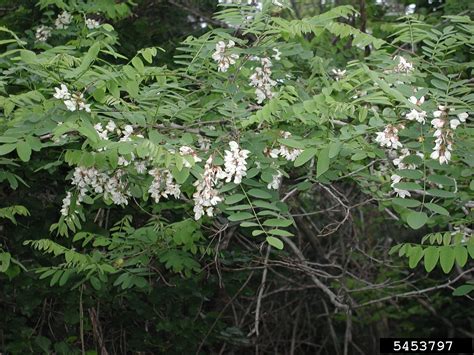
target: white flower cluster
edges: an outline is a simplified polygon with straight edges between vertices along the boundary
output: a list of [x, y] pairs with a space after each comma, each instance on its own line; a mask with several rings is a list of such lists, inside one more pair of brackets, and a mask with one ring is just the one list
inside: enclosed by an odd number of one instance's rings
[[399, 197], [404, 198], [407, 196], [410, 197], [411, 195], [411, 193], [407, 190], [405, 190], [394, 187], [394, 185], [401, 182], [402, 177], [396, 174], [394, 174], [391, 176], [391, 180], [392, 180], [391, 186], [394, 190], [394, 191]]
[[338, 81], [344, 78], [345, 74], [346, 74], [346, 70], [337, 69], [336, 67], [336, 69], [332, 69], [332, 72], [334, 77], [336, 81]]
[[[72, 195], [71, 192], [67, 192], [66, 196], [62, 201], [62, 207], [60, 211], [63, 216], [67, 216], [69, 213], [69, 208], [71, 204], [71, 199]], [[77, 204], [79, 204], [78, 201]]]
[[[261, 11], [263, 7], [263, 1], [261, 0], [218, 0], [219, 5], [220, 4], [244, 4], [251, 5], [255, 6], [258, 11]], [[282, 2], [278, 0], [272, 0], [272, 4], [276, 6], [282, 7], [284, 6]]]
[[[198, 157], [196, 152], [190, 147], [186, 146], [182, 146], [179, 150], [181, 156], [185, 157], [189, 156], [193, 159], [194, 163], [197, 163], [202, 161], [202, 159]], [[183, 165], [187, 168], [191, 168], [192, 164], [186, 159], [183, 159]]]
[[278, 61], [281, 60], [281, 54], [282, 54], [280, 50], [277, 48], [275, 48], [271, 49], [275, 52], [272, 56], [272, 58]]
[[[404, 148], [402, 149], [401, 150], [401, 155], [400, 155], [394, 159], [393, 158], [393, 163], [399, 170], [410, 169], [415, 169], [417, 165], [413, 164], [409, 164], [403, 163], [403, 160], [410, 155], [411, 155], [409, 149], [405, 148]], [[421, 152], [416, 152], [416, 155], [423, 159], [424, 159], [424, 154]]]
[[180, 186], [174, 182], [173, 176], [169, 170], [161, 170], [156, 168], [149, 171], [149, 174], [154, 178], [148, 190], [148, 191], [157, 204], [161, 197], [168, 198], [169, 194], [177, 199], [178, 199], [181, 193]]
[[[127, 141], [131, 141], [131, 138], [130, 138], [134, 131], [133, 127], [130, 125], [125, 125], [122, 129], [118, 128], [116, 124], [111, 119], [104, 128], [101, 123], [97, 123], [94, 127], [100, 138], [104, 140], [109, 140], [108, 134], [114, 132], [121, 138], [118, 140], [122, 142]], [[135, 136], [143, 138], [143, 135], [139, 134]]]
[[397, 56], [393, 59], [397, 61], [398, 59], [398, 63], [396, 66], [395, 65], [394, 72], [401, 73], [405, 73], [407, 74], [413, 71], [415, 69], [414, 68], [413, 64], [407, 61], [404, 57], [401, 56]]
[[201, 151], [205, 151], [206, 152], [210, 149], [211, 145], [211, 140], [206, 137], [201, 136], [203, 135], [197, 135], [198, 142], [198, 146]]
[[400, 143], [398, 135], [399, 128], [404, 128], [401, 124], [398, 128], [393, 125], [389, 124], [390, 125], [387, 125], [383, 132], [377, 132], [376, 135], [377, 135], [375, 141], [380, 144], [379, 145], [383, 147], [385, 146], [389, 148], [397, 149], [402, 147], [401, 141]]
[[[109, 131], [111, 134], [115, 129], [115, 123], [112, 121], [108, 121], [110, 122], [106, 125], [105, 129], [103, 128], [101, 123], [97, 123], [94, 127], [100, 138], [104, 140], [109, 140], [108, 135]], [[110, 131], [109, 128], [112, 128]]]
[[[409, 169], [415, 169], [417, 165], [403, 163], [403, 160], [410, 155], [411, 155], [409, 149], [403, 148], [400, 155], [393, 160], [393, 164], [400, 170]], [[394, 190], [394, 191], [399, 197], [404, 198], [407, 196], [411, 197], [411, 193], [407, 190], [400, 189], [393, 186], [401, 181], [402, 177], [394, 173], [391, 177], [392, 182], [391, 186]], [[421, 152], [414, 153], [421, 158], [424, 159], [424, 154]]]
[[195, 193], [193, 194], [194, 206], [193, 210], [195, 215], [195, 219], [198, 220], [206, 214], [212, 218], [214, 211], [214, 207], [223, 200], [219, 195], [217, 189], [215, 188], [220, 179], [225, 179], [227, 175], [220, 167], [212, 164], [213, 159], [211, 155], [206, 162], [202, 180], [197, 180], [193, 185], [197, 187]]
[[55, 88], [56, 93], [53, 96], [57, 99], [63, 100], [64, 103], [69, 111], [83, 110], [87, 112], [91, 112], [90, 104], [86, 104], [82, 93], [77, 92], [72, 94], [68, 92], [68, 88], [64, 84], [60, 84], [60, 88], [56, 87]]
[[280, 187], [282, 180], [283, 175], [279, 170], [276, 174], [272, 176], [272, 180], [269, 184], [268, 182], [267, 188], [270, 189], [278, 190]]
[[262, 0], [218, 0], [218, 3], [221, 4], [244, 4], [256, 6], [257, 8], [261, 10], [262, 6]]
[[[427, 115], [426, 111], [414, 109], [413, 108], [410, 112], [405, 115], [406, 119], [412, 121], [414, 120], [422, 124], [425, 124], [425, 120]], [[419, 99], [418, 99], [414, 96], [409, 97], [409, 101], [415, 105], [419, 106], [423, 104], [425, 100], [424, 96], [423, 96]]]
[[95, 168], [76, 167], [73, 175], [72, 184], [76, 186], [79, 189], [78, 202], [82, 202], [84, 197], [87, 193], [89, 191], [99, 194], [103, 193], [105, 199], [110, 199], [114, 204], [121, 205], [128, 205], [128, 197], [131, 196], [130, 192], [127, 188], [126, 183], [122, 179], [125, 173], [121, 170], [117, 170], [112, 176], [107, 173], [100, 172]]
[[85, 23], [88, 29], [95, 29], [99, 27], [100, 26], [100, 22], [97, 20], [90, 18], [86, 18], [85, 21]]
[[135, 169], [138, 174], [145, 174], [147, 171], [147, 165], [146, 161], [142, 160], [138, 161], [137, 160], [134, 164]]
[[37, 41], [42, 42], [46, 42], [51, 35], [51, 27], [43, 25], [38, 26], [36, 29], [35, 37]]
[[72, 21], [72, 15], [66, 11], [64, 11], [60, 14], [59, 14], [55, 21], [55, 25], [56, 29], [67, 29], [70, 24]]
[[451, 155], [453, 140], [453, 132], [458, 126], [468, 118], [468, 114], [465, 112], [457, 114], [457, 118], [449, 119], [449, 113], [455, 110], [453, 109], [448, 110], [448, 107], [439, 105], [438, 110], [433, 112], [434, 119], [430, 122], [435, 129], [434, 135], [435, 139], [435, 146], [430, 156], [433, 159], [438, 160], [440, 164], [447, 164], [451, 159]]
[[[278, 158], [278, 156], [282, 156], [284, 158], [289, 161], [295, 161], [298, 156], [302, 153], [301, 149], [294, 148], [290, 148], [284, 145], [281, 145], [277, 148], [271, 149], [269, 152], [270, 157], [274, 158]], [[282, 130], [281, 134], [282, 138], [286, 139], [291, 137], [291, 133], [289, 132], [283, 132]]]
[[228, 53], [228, 49], [235, 47], [235, 41], [229, 40], [227, 44], [223, 41], [219, 41], [216, 45], [216, 51], [212, 54], [212, 58], [217, 62], [218, 66], [218, 71], [222, 72], [226, 72], [230, 66], [236, 63], [236, 61], [239, 57], [239, 55], [232, 53]]
[[242, 179], [247, 173], [247, 162], [246, 160], [250, 153], [250, 151], [244, 149], [240, 149], [238, 143], [232, 140], [229, 144], [230, 150], [225, 150], [224, 165], [224, 171], [226, 175], [226, 182], [232, 181], [237, 184], [241, 183]]
[[255, 72], [251, 75], [250, 80], [250, 85], [256, 88], [255, 92], [257, 99], [257, 103], [262, 103], [266, 99], [271, 99], [274, 94], [271, 89], [278, 83], [276, 81], [271, 79], [272, 70], [271, 72], [272, 63], [269, 58], [265, 57], [260, 59], [261, 63], [261, 67], [256, 67]]

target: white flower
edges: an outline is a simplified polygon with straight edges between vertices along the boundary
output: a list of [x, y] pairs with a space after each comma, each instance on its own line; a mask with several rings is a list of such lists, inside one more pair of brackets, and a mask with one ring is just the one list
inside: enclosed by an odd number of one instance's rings
[[281, 59], [281, 53], [279, 49], [277, 48], [273, 48], [272, 50], [276, 53], [272, 55], [273, 59], [277, 60], [277, 61]]
[[[276, 159], [278, 156], [282, 156], [284, 158], [289, 161], [295, 161], [298, 156], [302, 153], [301, 149], [294, 148], [290, 148], [284, 145], [280, 145], [280, 147], [271, 149], [271, 150], [267, 149], [266, 152], [269, 156]], [[287, 138], [291, 137], [291, 132], [281, 131], [280, 133], [281, 137], [287, 139]]]
[[466, 120], [469, 116], [466, 112], [462, 112], [464, 113], [460, 113], [457, 115], [459, 120], [462, 122], [465, 122]]
[[264, 91], [263, 91], [259, 88], [258, 87], [255, 91], [256, 96], [257, 100], [257, 103], [262, 103], [267, 97]]
[[272, 176], [272, 180], [267, 186], [268, 189], [273, 189], [278, 190], [281, 184], [283, 175], [279, 170], [276, 174]]
[[226, 72], [230, 66], [236, 63], [236, 61], [239, 57], [239, 55], [232, 53], [228, 53], [227, 50], [235, 46], [235, 41], [229, 40], [227, 44], [223, 41], [219, 41], [216, 45], [216, 51], [212, 54], [212, 58], [218, 63], [218, 71], [222, 72]]
[[375, 141], [379, 143], [379, 145], [383, 147], [385, 146], [389, 148], [397, 149], [402, 147], [402, 145], [399, 141], [398, 133], [398, 129], [394, 126], [389, 124], [389, 126], [388, 124], [383, 132], [377, 132]]
[[85, 21], [85, 23], [88, 29], [94, 29], [99, 27], [100, 26], [100, 22], [97, 20], [91, 18], [87, 18]]
[[65, 100], [64, 103], [69, 111], [76, 111], [77, 107], [77, 105], [75, 101], [71, 100]]
[[103, 193], [105, 199], [110, 199], [114, 204], [121, 205], [128, 205], [128, 197], [131, 196], [130, 192], [127, 187], [126, 182], [121, 180], [125, 173], [120, 169], [111, 175], [107, 173], [101, 172], [94, 168], [76, 167], [73, 175], [72, 184], [76, 186], [79, 192], [78, 198], [78, 202], [81, 202], [86, 194], [90, 191], [99, 194]]
[[133, 132], [133, 126], [129, 125], [126, 125], [124, 128], [124, 135], [131, 135]]
[[413, 64], [407, 61], [404, 57], [400, 56], [397, 56], [393, 59], [396, 60], [398, 59], [398, 63], [394, 69], [395, 72], [406, 73], [412, 72], [414, 69]]
[[419, 111], [415, 109], [413, 109], [408, 113], [406, 115], [406, 119], [411, 120], [415, 120], [420, 123], [423, 124], [425, 123], [425, 119], [427, 115], [428, 114], [424, 111]]
[[202, 180], [197, 180], [194, 184], [196, 187], [196, 191], [193, 195], [194, 205], [193, 211], [195, 215], [195, 219], [198, 220], [206, 214], [212, 218], [214, 211], [214, 207], [223, 200], [218, 194], [218, 192], [215, 187], [219, 180], [227, 177], [220, 167], [212, 165], [212, 155], [206, 162]]
[[404, 198], [407, 196], [410, 197], [411, 195], [411, 193], [409, 191], [401, 189], [395, 188], [394, 185], [400, 182], [401, 182], [401, 176], [395, 174], [391, 176], [392, 183], [391, 186], [394, 190], [394, 191], [399, 197]]
[[130, 135], [131, 136], [133, 132], [133, 127], [130, 125], [125, 125], [123, 130], [122, 132], [121, 130], [122, 136], [119, 141], [123, 142], [124, 141], [131, 141]]
[[451, 119], [450, 121], [450, 125], [451, 129], [455, 130], [457, 127], [457, 126], [461, 124], [460, 120], [456, 119]]
[[457, 119], [451, 119], [450, 122], [450, 126], [454, 131], [457, 127], [459, 124], [466, 122], [466, 119], [469, 117], [467, 113], [465, 112], [461, 113], [460, 113], [457, 115]]
[[197, 136], [198, 140], [198, 145], [200, 150], [205, 152], [209, 150], [211, 146], [211, 142], [210, 139], [207, 138], [202, 136], [203, 135], [199, 135]]
[[60, 211], [63, 216], [67, 216], [69, 212], [69, 208], [71, 203], [71, 192], [67, 192], [67, 194], [65, 198], [64, 198], [62, 202], [62, 206], [61, 211]]
[[54, 88], [56, 92], [53, 96], [54, 98], [59, 99], [68, 99], [70, 98], [70, 94], [67, 88], [64, 84], [60, 84], [60, 88], [56, 87]]
[[409, 99], [410, 102], [415, 105], [419, 106], [423, 104], [425, 100], [424, 96], [423, 96], [419, 99], [418, 100], [415, 96], [411, 96]]
[[60, 14], [59, 14], [55, 21], [55, 27], [58, 29], [67, 29], [72, 20], [72, 15], [66, 11], [64, 11]]
[[239, 184], [241, 183], [243, 177], [247, 174], [247, 170], [246, 166], [247, 164], [246, 160], [250, 153], [250, 151], [246, 150], [241, 150], [237, 142], [231, 141], [229, 144], [230, 150], [225, 150], [224, 164], [225, 168], [224, 170], [226, 174], [226, 182], [230, 182], [234, 178], [234, 183]]
[[154, 178], [148, 190], [148, 191], [157, 204], [161, 197], [168, 198], [169, 195], [179, 199], [181, 193], [180, 189], [180, 185], [176, 184], [170, 171], [168, 170], [160, 170], [155, 168], [149, 171], [149, 174], [153, 176]]
[[[186, 146], [182, 146], [179, 150], [181, 156], [191, 156], [193, 159], [195, 164], [202, 161], [202, 159], [198, 157], [196, 152], [190, 147]], [[189, 168], [192, 166], [188, 160], [187, 159], [183, 159], [183, 165], [188, 168]]]
[[91, 112], [90, 105], [85, 103], [84, 98], [82, 93], [76, 92], [68, 99], [64, 100], [64, 103], [69, 111], [83, 110], [87, 112]]
[[270, 156], [271, 157], [275, 159], [278, 158], [278, 157], [280, 153], [280, 149], [275, 148], [275, 149], [270, 150], [269, 154]]
[[122, 156], [119, 156], [118, 161], [118, 166], [127, 166], [131, 163], [129, 161]]
[[438, 129], [443, 127], [445, 123], [445, 121], [441, 119], [436, 118], [432, 120], [431, 123], [433, 126], [434, 127]]
[[147, 172], [147, 168], [146, 163], [145, 161], [138, 161], [134, 163], [135, 169], [136, 170], [138, 174], [145, 174]]
[[[431, 123], [435, 129], [433, 136], [435, 137], [435, 145], [431, 154], [430, 153], [430, 158], [438, 160], [440, 164], [447, 164], [451, 159], [451, 155], [453, 139], [453, 132], [461, 122], [461, 118], [465, 120], [467, 116], [463, 114], [458, 115], [458, 119], [450, 119], [448, 118], [450, 110], [445, 106], [438, 106], [438, 111], [433, 111], [433, 116], [437, 117], [431, 121]], [[448, 125], [448, 120], [449, 122], [449, 128]]]
[[257, 103], [262, 103], [266, 99], [271, 99], [274, 95], [272, 89], [277, 83], [276, 81], [271, 79], [272, 70], [271, 72], [272, 63], [269, 58], [261, 58], [261, 67], [256, 67], [255, 72], [251, 75], [250, 80], [250, 85], [256, 88], [255, 93], [257, 97]]
[[100, 123], [96, 123], [98, 124], [94, 125], [94, 128], [98, 134], [100, 138], [104, 140], [108, 140], [108, 132], [102, 128], [102, 124]]
[[[404, 148], [402, 149], [401, 150], [401, 155], [394, 159], [393, 160], [393, 164], [398, 167], [397, 168], [401, 170], [406, 169], [413, 169], [417, 167], [413, 164], [410, 164], [408, 165], [404, 163], [403, 162], [404, 159], [410, 155], [410, 153], [409, 149], [405, 148]], [[417, 153], [417, 155], [421, 154], [422, 156], [422, 153]], [[396, 155], [396, 151], [394, 151], [395, 153]]]
[[302, 153], [302, 150], [300, 149], [293, 148], [289, 148], [283, 145], [280, 148], [280, 155], [289, 161], [295, 161], [298, 156]]
[[36, 40], [40, 42], [46, 42], [51, 35], [51, 27], [42, 25], [38, 26], [40, 27], [37, 27], [35, 35]]
[[115, 123], [116, 122], [114, 122], [110, 120], [107, 124], [105, 128], [110, 132], [113, 133], [116, 128], [117, 127]]
[[334, 69], [332, 69], [332, 72], [336, 80], [337, 81], [341, 80], [345, 75], [346, 74], [346, 70]]

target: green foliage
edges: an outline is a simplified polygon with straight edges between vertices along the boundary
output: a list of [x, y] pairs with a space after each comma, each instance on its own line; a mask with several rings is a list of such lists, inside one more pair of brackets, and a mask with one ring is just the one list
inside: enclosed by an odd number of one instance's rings
[[[409, 268], [414, 269], [422, 262], [427, 273], [466, 268], [473, 258], [472, 215], [474, 156], [472, 117], [474, 102], [471, 78], [474, 22], [467, 16], [444, 16], [442, 24], [428, 24], [422, 16], [405, 16], [389, 28], [390, 35], [380, 39], [348, 24], [358, 13], [350, 6], [341, 6], [308, 18], [289, 19], [279, 15], [282, 10], [267, 0], [261, 11], [252, 6], [222, 6], [213, 19], [223, 26], [183, 39], [171, 64], [161, 60], [163, 49], [153, 46], [124, 52], [117, 29], [132, 10], [133, 2], [41, 0], [38, 5], [44, 12], [43, 24], [52, 27], [57, 13], [66, 9], [72, 16], [67, 28], [54, 28], [45, 41], [35, 29], [20, 33], [1, 26], [3, 53], [0, 58], [0, 182], [8, 181], [9, 207], [0, 207], [0, 216], [16, 224], [18, 218], [35, 221], [41, 229], [23, 234], [6, 242], [24, 245], [36, 258], [27, 269], [22, 262], [31, 259], [0, 245], [0, 276], [25, 282], [30, 278], [69, 295], [64, 303], [77, 306], [77, 293], [92, 305], [95, 300], [112, 294], [111, 307], [129, 301], [128, 317], [135, 312], [148, 322], [161, 318], [143, 339], [133, 334], [132, 348], [170, 351], [177, 335], [184, 332], [190, 336], [176, 353], [189, 352], [189, 344], [203, 343], [216, 325], [221, 339], [248, 344], [241, 329], [221, 326], [220, 315], [203, 309], [202, 301], [211, 292], [201, 279], [214, 263], [220, 280], [209, 280], [214, 287], [221, 282], [220, 263], [229, 265], [242, 258], [238, 247], [227, 254], [220, 249], [222, 235], [226, 230], [249, 250], [266, 247], [283, 256], [301, 229], [289, 199], [295, 194], [309, 195], [314, 186], [326, 191], [346, 213], [343, 222], [328, 224], [335, 233], [348, 218], [352, 209], [341, 192], [330, 188], [336, 184], [350, 184], [398, 221], [397, 226], [417, 233], [410, 242], [397, 245], [389, 251], [407, 259]], [[7, 351], [75, 353], [80, 340], [65, 338], [55, 344], [30, 328], [23, 344], [14, 342]], [[67, 316], [66, 325], [84, 329], [84, 316], [73, 312]], [[170, 307], [176, 299], [188, 317], [179, 322], [181, 315], [175, 308], [164, 316], [156, 307]], [[333, 58], [329, 51], [343, 45], [355, 55]], [[454, 290], [454, 295], [467, 295], [473, 288], [471, 282]], [[244, 281], [237, 277], [229, 282], [238, 294]], [[349, 279], [347, 289], [362, 287], [356, 279]], [[156, 336], [163, 334], [169, 339], [155, 346]], [[91, 315], [87, 330], [97, 326], [97, 320]], [[34, 297], [30, 308], [39, 307], [42, 299]], [[202, 318], [208, 329], [189, 319]], [[101, 23], [90, 27], [86, 20], [98, 19]]]

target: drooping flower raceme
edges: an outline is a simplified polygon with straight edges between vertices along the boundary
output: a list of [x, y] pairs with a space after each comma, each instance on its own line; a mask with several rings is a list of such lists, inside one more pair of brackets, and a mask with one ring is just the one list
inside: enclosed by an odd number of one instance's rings
[[40, 42], [46, 42], [51, 35], [51, 27], [43, 25], [39, 25], [41, 26], [37, 27], [35, 35], [36, 40]]
[[149, 171], [149, 174], [154, 178], [148, 190], [148, 191], [157, 204], [161, 197], [168, 198], [168, 196], [172, 196], [179, 199], [181, 193], [180, 186], [174, 182], [173, 176], [169, 170], [161, 170], [156, 168]]
[[110, 199], [114, 204], [121, 205], [128, 205], [128, 199], [131, 195], [123, 178], [125, 174], [123, 170], [118, 170], [115, 172], [110, 174], [105, 172], [99, 172], [95, 167], [87, 168], [79, 166], [75, 168], [72, 181], [72, 185], [76, 186], [79, 192], [78, 198], [78, 202], [82, 202], [88, 191], [91, 191], [98, 194], [104, 194], [104, 199]]
[[196, 186], [196, 190], [193, 195], [194, 205], [193, 211], [195, 215], [195, 219], [198, 220], [205, 214], [212, 217], [214, 213], [214, 207], [223, 200], [219, 195], [217, 189], [215, 188], [219, 181], [219, 180], [227, 178], [227, 174], [218, 166], [213, 165], [213, 158], [211, 155], [206, 162], [203, 175], [202, 180], [198, 180], [193, 184]]
[[380, 146], [385, 147], [391, 148], [395, 149], [403, 147], [402, 146], [401, 142], [399, 140], [398, 134], [399, 128], [404, 128], [403, 126], [395, 127], [394, 125], [388, 124], [384, 130], [383, 132], [377, 132], [376, 135], [377, 135], [375, 140]]
[[67, 216], [69, 212], [69, 208], [71, 203], [71, 196], [72, 196], [71, 192], [68, 191], [66, 196], [63, 200], [62, 202], [62, 206], [61, 211], [60, 211], [63, 216]]
[[236, 63], [236, 61], [239, 57], [239, 55], [234, 53], [229, 53], [229, 49], [235, 47], [235, 41], [229, 40], [227, 44], [223, 41], [219, 41], [216, 45], [216, 51], [212, 54], [212, 58], [217, 62], [218, 66], [218, 71], [222, 72], [226, 72], [230, 66]]
[[240, 149], [238, 143], [232, 140], [229, 144], [230, 150], [226, 150], [224, 159], [225, 163], [225, 169], [224, 170], [226, 174], [226, 182], [230, 182], [233, 178], [233, 183], [240, 184], [242, 179], [247, 173], [247, 162], [246, 160], [250, 153], [250, 151], [244, 149]]
[[55, 21], [55, 25], [56, 29], [67, 29], [69, 25], [72, 21], [72, 15], [66, 11], [64, 11], [60, 14], [59, 14]]
[[451, 159], [451, 155], [454, 135], [454, 131], [461, 123], [466, 121], [468, 114], [465, 112], [458, 114], [456, 118], [450, 119], [449, 115], [454, 109], [449, 110], [446, 106], [439, 105], [437, 110], [433, 112], [434, 119], [430, 122], [435, 129], [434, 135], [435, 139], [435, 145], [430, 156], [433, 159], [438, 160], [440, 164], [447, 164]]
[[272, 70], [271, 72], [272, 63], [269, 58], [260, 58], [261, 67], [256, 67], [255, 72], [251, 75], [250, 80], [250, 85], [256, 88], [255, 92], [257, 99], [257, 103], [262, 103], [266, 99], [271, 99], [274, 95], [272, 88], [276, 86], [277, 82], [271, 78]]

